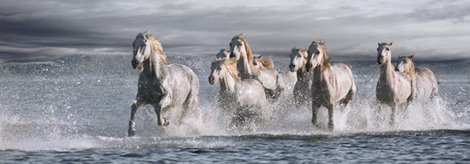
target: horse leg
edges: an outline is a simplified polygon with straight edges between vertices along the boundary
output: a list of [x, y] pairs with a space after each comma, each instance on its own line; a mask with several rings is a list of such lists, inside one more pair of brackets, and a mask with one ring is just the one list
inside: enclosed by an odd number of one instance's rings
[[312, 102], [312, 117], [311, 121], [313, 125], [318, 127], [319, 123], [318, 125], [317, 115], [318, 111], [321, 106], [322, 105], [315, 103], [317, 102]]
[[352, 99], [355, 94], [356, 90], [355, 91], [355, 86], [353, 86], [349, 91], [346, 96], [342, 99], [340, 101], [340, 105], [344, 105], [346, 107], [347, 105]]
[[128, 134], [129, 138], [130, 137], [135, 135], [135, 114], [138, 108], [142, 105], [144, 104], [140, 101], [137, 101], [135, 102], [131, 105], [131, 115], [129, 123]]
[[334, 113], [333, 112], [334, 104], [330, 104], [325, 107], [328, 109], [328, 116], [329, 118], [328, 123], [328, 127], [330, 131], [334, 129], [333, 116]]
[[169, 94], [170, 93], [167, 93], [161, 98], [159, 104], [158, 104], [154, 106], [156, 114], [157, 114], [158, 124], [160, 126], [165, 126], [169, 125], [169, 121], [165, 118], [164, 119], [161, 113], [163, 111], [169, 110], [168, 109], [171, 104], [171, 98]]
[[391, 107], [391, 111], [390, 122], [389, 121], [390, 126], [393, 126], [395, 121], [395, 114], [397, 106], [397, 104], [394, 104], [389, 107]]
[[198, 100], [197, 95], [195, 95], [192, 93], [190, 93], [184, 104], [184, 108], [182, 112], [181, 117], [178, 122], [178, 124], [181, 124], [182, 121], [186, 116], [188, 112], [188, 111], [192, 111], [196, 110], [197, 107], [199, 103]]
[[158, 105], [154, 105], [154, 109], [156, 113], [157, 117], [157, 125], [161, 126], [165, 126], [169, 125], [169, 121], [167, 119], [163, 118], [161, 114], [162, 110], [162, 108]]

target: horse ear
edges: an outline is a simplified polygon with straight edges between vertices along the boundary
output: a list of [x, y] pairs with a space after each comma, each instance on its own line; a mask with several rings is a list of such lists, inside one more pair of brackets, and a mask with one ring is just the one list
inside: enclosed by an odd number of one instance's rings
[[381, 45], [379, 41], [378, 44], [379, 47]]
[[298, 47], [295, 47], [291, 49], [291, 52], [295, 52], [297, 48]]
[[393, 42], [390, 42], [389, 45], [392, 46]]
[[414, 55], [412, 55], [408, 56], [409, 59], [413, 60], [414, 59]]

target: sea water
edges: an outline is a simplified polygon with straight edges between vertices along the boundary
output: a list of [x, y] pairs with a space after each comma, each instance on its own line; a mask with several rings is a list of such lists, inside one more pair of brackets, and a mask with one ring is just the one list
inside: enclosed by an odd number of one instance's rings
[[[49, 61], [4, 63], [0, 65], [0, 159], [1, 163], [20, 162], [153, 162], [161, 161], [174, 162], [194, 162], [199, 163], [223, 161], [230, 162], [314, 162], [331, 163], [342, 162], [347, 163], [420, 162], [427, 163], [431, 162], [444, 163], [455, 162], [470, 163], [470, 67], [467, 61], [417, 63], [433, 70], [439, 82], [439, 97], [429, 102], [413, 102], [406, 111], [398, 111], [394, 127], [388, 124], [390, 111], [386, 109], [379, 111], [375, 100], [375, 89], [379, 72], [378, 65], [373, 60], [367, 61], [345, 62], [353, 71], [358, 91], [350, 104], [344, 110], [335, 110], [334, 117], [335, 130], [326, 130], [327, 112], [323, 107], [319, 112], [320, 127], [312, 127], [310, 106], [298, 106], [292, 103], [292, 95], [287, 93], [276, 102], [269, 105], [270, 120], [260, 125], [248, 125], [251, 129], [238, 131], [230, 128], [230, 117], [224, 109], [219, 109], [216, 104], [220, 85], [210, 85], [206, 79], [209, 75], [212, 56], [193, 57], [170, 56], [170, 63], [179, 63], [187, 65], [195, 71], [200, 81], [199, 107], [196, 111], [191, 111], [180, 126], [157, 127], [156, 115], [150, 106], [144, 106], [136, 112], [136, 137], [127, 137], [127, 131], [130, 114], [130, 106], [136, 96], [138, 72], [131, 67], [131, 56], [109, 56], [68, 56]], [[287, 72], [288, 58], [274, 57], [276, 68], [282, 72]]]

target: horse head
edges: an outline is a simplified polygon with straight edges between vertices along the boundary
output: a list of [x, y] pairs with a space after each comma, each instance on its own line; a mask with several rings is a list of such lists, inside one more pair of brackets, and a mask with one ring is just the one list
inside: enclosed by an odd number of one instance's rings
[[390, 61], [386, 61], [391, 59], [391, 49], [393, 42], [388, 43], [382, 42], [384, 43], [378, 43], [377, 54], [377, 62], [380, 66], [381, 65], [387, 62], [392, 62]]
[[133, 52], [132, 67], [135, 69], [142, 70], [143, 68], [143, 64], [144, 60], [148, 59], [150, 55], [152, 47], [151, 48], [151, 43], [149, 40], [149, 35], [147, 32], [143, 32], [138, 34], [133, 42]]
[[307, 71], [308, 71], [316, 67], [325, 63], [329, 63], [329, 58], [327, 55], [326, 47], [325, 45], [325, 41], [320, 40], [318, 41], [313, 41], [309, 47], [307, 51], [308, 57], [307, 55], [307, 60], [306, 67]]
[[221, 74], [222, 68], [221, 66], [222, 60], [217, 60], [219, 61], [215, 61], [211, 63], [211, 72], [209, 77], [208, 78], [209, 83], [212, 85], [216, 83], [216, 81], [217, 83]]
[[409, 73], [413, 71], [414, 69], [414, 65], [413, 60], [414, 56], [412, 55], [410, 56], [399, 56], [398, 62], [395, 68], [396, 68], [396, 71], [407, 73]]
[[308, 56], [307, 52], [305, 48], [293, 48], [291, 51], [290, 57], [290, 61], [289, 68], [291, 72], [297, 72], [298, 70], [303, 68], [307, 62], [307, 58]]
[[230, 53], [228, 49], [224, 48], [225, 49], [221, 49], [216, 55], [216, 60], [225, 60], [230, 58]]
[[236, 68], [236, 59], [230, 58], [232, 59], [214, 61], [214, 62], [211, 63], [211, 72], [209, 77], [208, 78], [209, 83], [212, 85], [216, 83], [221, 80], [225, 79], [227, 77], [225, 76], [230, 76], [236, 80], [239, 80], [238, 76], [238, 72]]
[[[230, 46], [230, 58], [236, 58], [238, 62], [238, 59], [239, 61], [240, 57], [246, 57], [248, 62], [251, 63], [253, 62], [253, 54], [251, 49], [249, 45], [246, 40], [246, 38], [244, 35], [244, 33], [241, 33], [241, 34], [234, 36], [229, 44]], [[242, 53], [247, 56], [241, 56], [242, 54]]]

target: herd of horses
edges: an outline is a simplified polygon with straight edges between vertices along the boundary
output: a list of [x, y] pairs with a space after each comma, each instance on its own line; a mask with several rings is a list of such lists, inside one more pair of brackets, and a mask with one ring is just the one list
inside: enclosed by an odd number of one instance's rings
[[[333, 130], [333, 112], [335, 107], [339, 106], [344, 109], [357, 92], [352, 71], [347, 65], [340, 63], [332, 64], [324, 41], [313, 41], [308, 48], [293, 48], [290, 55], [289, 72], [280, 74], [274, 67], [272, 58], [254, 54], [244, 35], [239, 33], [230, 40], [230, 49], [221, 49], [211, 64], [211, 71], [207, 81], [212, 85], [219, 84], [220, 88], [218, 104], [220, 108], [230, 112], [232, 127], [242, 127], [250, 123], [255, 123], [266, 119], [267, 104], [277, 101], [284, 94], [293, 94], [293, 101], [299, 105], [311, 104], [312, 110], [312, 124], [318, 126], [317, 114], [321, 106], [328, 108], [328, 129]], [[198, 104], [199, 81], [197, 76], [189, 67], [178, 64], [168, 64], [166, 55], [161, 44], [156, 37], [147, 32], [141, 32], [136, 37], [133, 43], [133, 52], [132, 67], [140, 71], [136, 100], [131, 106], [131, 115], [129, 123], [128, 136], [135, 136], [135, 113], [140, 106], [148, 104], [153, 106], [157, 116], [157, 122], [161, 127], [171, 124], [180, 124], [187, 112], [197, 108]], [[394, 125], [395, 109], [406, 109], [411, 102], [417, 100], [429, 100], [436, 96], [438, 91], [437, 81], [432, 71], [424, 67], [415, 70], [413, 56], [400, 56], [396, 66], [392, 66], [392, 43], [379, 43], [377, 50], [377, 60], [380, 70], [380, 76], [377, 83], [376, 92], [376, 98], [380, 108], [384, 105], [388, 105], [391, 109], [390, 124]], [[163, 116], [162, 112], [171, 112], [177, 115], [169, 119]], [[290, 77], [289, 73], [295, 75]]]

